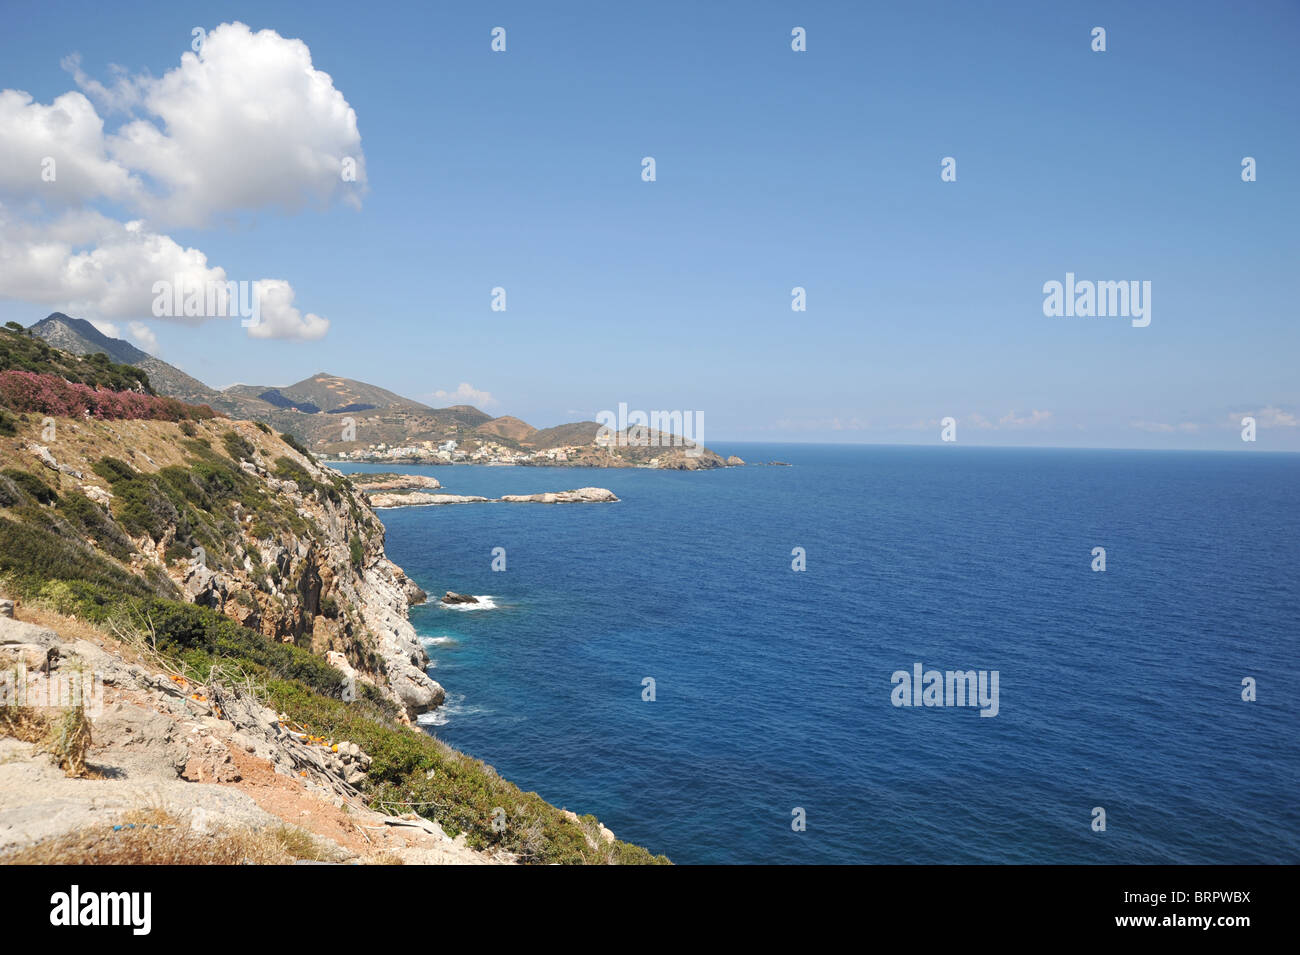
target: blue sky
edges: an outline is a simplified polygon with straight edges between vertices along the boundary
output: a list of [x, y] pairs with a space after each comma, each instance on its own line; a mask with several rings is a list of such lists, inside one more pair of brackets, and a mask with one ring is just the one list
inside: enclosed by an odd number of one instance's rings
[[[6, 3], [0, 49], [0, 89], [23, 90], [44, 105], [78, 87], [60, 61], [77, 52], [83, 72], [108, 84], [111, 63], [158, 78], [179, 66], [195, 28], [236, 21], [300, 40], [355, 114], [366, 171], [359, 209], [336, 199], [294, 213], [266, 206], [168, 226], [165, 233], [237, 279], [280, 278], [292, 283], [298, 307], [329, 319], [329, 334], [311, 341], [249, 338], [234, 320], [213, 320], [195, 327], [140, 315], [163, 358], [218, 387], [236, 381], [285, 384], [326, 369], [441, 405], [464, 382], [484, 410], [547, 426], [617, 407], [702, 411], [705, 439], [935, 443], [941, 417], [954, 416], [960, 443], [1300, 450], [1297, 305], [1300, 6], [1288, 3], [897, 4], [547, 4], [136, 4], [129, 13], [105, 4]], [[1151, 281], [1151, 325], [1134, 329], [1126, 318], [1044, 317], [1042, 285], [1069, 272], [1081, 279]], [[56, 305], [0, 288], [0, 320], [36, 321]], [[91, 205], [122, 220], [140, 216], [109, 196]], [[1244, 446], [1235, 419], [1257, 416], [1260, 440]], [[132, 119], [96, 104], [107, 133]], [[957, 182], [940, 182], [940, 159], [957, 159]], [[807, 288], [807, 312], [791, 312], [792, 287]], [[807, 53], [790, 50], [792, 27], [807, 29]], [[507, 28], [507, 52], [489, 50], [494, 26]], [[1241, 182], [1242, 157], [1256, 158], [1258, 181]], [[1092, 27], [1107, 29], [1107, 52], [1090, 50]], [[641, 181], [641, 157], [655, 157], [657, 181]], [[489, 309], [494, 286], [507, 289], [507, 311]]]

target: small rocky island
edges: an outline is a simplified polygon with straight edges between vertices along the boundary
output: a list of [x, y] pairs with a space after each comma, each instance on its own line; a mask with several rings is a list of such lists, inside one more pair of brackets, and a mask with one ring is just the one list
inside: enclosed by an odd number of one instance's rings
[[608, 489], [591, 487], [585, 487], [572, 490], [521, 495], [505, 495], [499, 498], [489, 498], [480, 496], [430, 493], [420, 491], [381, 493], [367, 493], [369, 504], [374, 508], [385, 508], [473, 503], [602, 503], [619, 502], [618, 498]]
[[472, 595], [462, 594], [452, 591], [447, 591], [441, 599], [441, 602], [445, 604], [476, 604], [480, 602], [478, 598]]

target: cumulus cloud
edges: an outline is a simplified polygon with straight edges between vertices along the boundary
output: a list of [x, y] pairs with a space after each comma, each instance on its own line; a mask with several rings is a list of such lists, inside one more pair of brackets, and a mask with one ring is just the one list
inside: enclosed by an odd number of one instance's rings
[[[106, 140], [111, 155], [126, 167], [147, 174], [159, 190], [140, 199], [143, 209], [154, 220], [173, 225], [203, 225], [219, 214], [273, 207], [294, 213], [309, 204], [324, 206], [336, 198], [356, 204], [367, 179], [355, 113], [328, 74], [313, 68], [309, 47], [300, 40], [283, 38], [269, 29], [255, 33], [240, 22], [213, 28], [199, 53], [185, 52], [179, 67], [140, 88], [141, 105], [153, 117], [130, 121]], [[345, 158], [355, 161], [355, 182], [345, 181], [341, 173]]]
[[79, 92], [64, 93], [48, 105], [36, 103], [28, 93], [5, 88], [0, 95], [0, 193], [62, 207], [95, 198], [126, 201], [142, 195], [141, 181], [107, 153], [103, 122], [88, 99]]
[[148, 353], [157, 356], [159, 349], [156, 334], [149, 326], [142, 322], [132, 321], [128, 326], [130, 336], [137, 346]]
[[432, 396], [436, 400], [445, 401], [451, 404], [471, 404], [477, 406], [486, 406], [496, 404], [496, 400], [489, 392], [476, 389], [466, 382], [461, 382], [454, 391], [439, 390], [434, 392]]
[[[198, 226], [264, 210], [290, 213], [339, 200], [358, 206], [367, 178], [355, 113], [327, 74], [315, 69], [305, 43], [233, 22], [211, 30], [199, 53], [184, 53], [180, 66], [157, 78], [112, 67], [108, 85], [86, 75], [76, 54], [63, 61], [81, 91], [65, 93], [46, 106], [19, 90], [0, 90], [0, 293], [2, 297], [48, 305], [101, 322], [155, 317], [152, 308], [156, 281], [224, 284], [231, 278], [198, 249], [180, 245], [163, 231], [173, 226]], [[294, 307], [295, 291], [287, 280], [248, 278], [262, 293], [262, 322], [247, 329], [250, 337], [318, 339], [328, 331], [329, 320]], [[109, 134], [91, 98], [109, 112], [127, 113], [126, 122]], [[352, 160], [352, 182], [341, 175], [345, 160]], [[191, 323], [217, 315], [174, 317]], [[109, 215], [95, 205], [110, 205]]]
[[311, 313], [303, 314], [293, 304], [295, 294], [289, 283], [282, 280], [261, 280], [253, 284], [260, 307], [260, 314], [256, 323], [248, 327], [250, 337], [309, 340], [316, 340], [325, 336], [329, 327], [329, 321]]
[[225, 270], [208, 265], [206, 256], [197, 249], [183, 247], [169, 237], [149, 231], [138, 221], [121, 223], [96, 213], [72, 213], [47, 224], [9, 223], [0, 208], [0, 292], [10, 298], [52, 305], [75, 315], [85, 315], [95, 320], [138, 319], [153, 315], [153, 284], [160, 280], [172, 281], [178, 276], [188, 283], [225, 282]]

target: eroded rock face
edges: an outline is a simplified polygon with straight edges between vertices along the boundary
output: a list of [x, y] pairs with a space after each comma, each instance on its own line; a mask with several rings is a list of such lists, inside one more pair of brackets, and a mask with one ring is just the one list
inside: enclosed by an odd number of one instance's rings
[[407, 616], [409, 606], [405, 584], [407, 577], [385, 556], [379, 556], [365, 568], [362, 587], [359, 592], [361, 613], [368, 627], [380, 639], [376, 649], [385, 664], [388, 685], [404, 707], [408, 716], [414, 716], [440, 705], [445, 699], [445, 690], [425, 672], [429, 664], [427, 653]]

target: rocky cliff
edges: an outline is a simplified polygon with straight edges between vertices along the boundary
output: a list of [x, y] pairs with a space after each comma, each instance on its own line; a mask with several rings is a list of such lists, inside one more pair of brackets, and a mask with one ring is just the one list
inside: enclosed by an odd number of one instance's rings
[[425, 596], [384, 554], [384, 529], [365, 499], [343, 476], [320, 464], [297, 444], [251, 423], [217, 418], [194, 422], [37, 419], [29, 414], [12, 436], [0, 439], [5, 468], [0, 473], [0, 518], [89, 542], [100, 559], [145, 582], [160, 596], [175, 596], [210, 608], [275, 641], [296, 644], [332, 661], [347, 679], [371, 683], [412, 717], [443, 702], [444, 690], [424, 672], [429, 659], [407, 618], [408, 604]]

